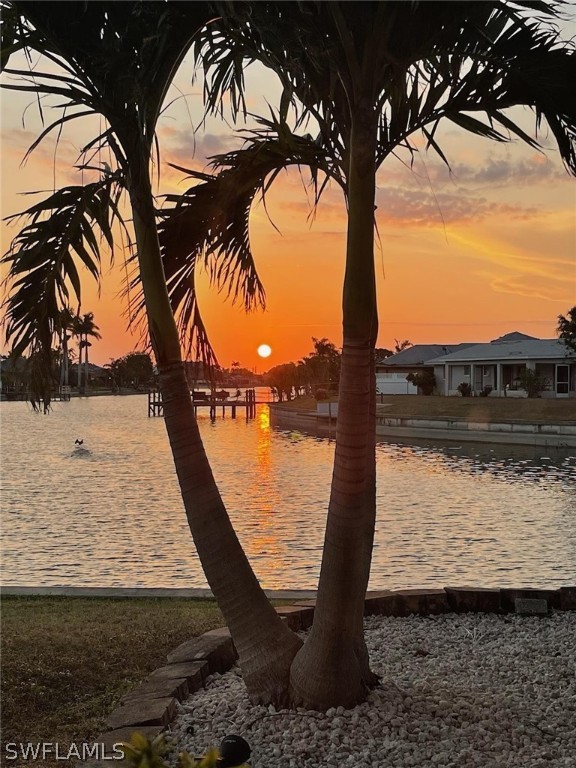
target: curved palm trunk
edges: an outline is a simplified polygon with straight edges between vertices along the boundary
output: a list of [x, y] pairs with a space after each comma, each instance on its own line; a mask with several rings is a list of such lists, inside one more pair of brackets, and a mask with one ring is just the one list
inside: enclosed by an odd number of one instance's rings
[[139, 179], [131, 178], [129, 184], [141, 277], [144, 291], [151, 339], [158, 367], [166, 427], [189, 525], [206, 578], [223, 614], [237, 649], [244, 678], [250, 697], [258, 701], [280, 703], [286, 701], [291, 661], [302, 644], [301, 640], [284, 625], [265, 595], [253, 572], [232, 526], [216, 485], [199, 432], [181, 356], [179, 339], [167, 292], [160, 254], [147, 162], [143, 161], [138, 166], [140, 174]]
[[356, 116], [350, 139], [349, 208], [346, 268], [343, 297], [343, 346], [334, 469], [316, 611], [310, 637], [295, 659], [291, 673], [291, 687], [294, 700], [312, 708], [323, 710], [337, 705], [352, 706], [365, 698], [368, 686], [374, 682], [374, 676], [370, 673], [363, 635], [364, 602], [370, 569], [375, 517], [375, 403], [373, 350], [377, 332], [377, 318], [373, 251], [376, 124], [369, 110]]

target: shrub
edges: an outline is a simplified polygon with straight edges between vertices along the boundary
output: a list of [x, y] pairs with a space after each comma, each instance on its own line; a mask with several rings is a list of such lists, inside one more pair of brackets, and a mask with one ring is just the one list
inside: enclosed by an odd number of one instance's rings
[[320, 401], [325, 400], [328, 398], [328, 390], [324, 388], [317, 388], [315, 391], [314, 395], [316, 400]]
[[423, 395], [432, 395], [436, 382], [434, 373], [428, 370], [416, 373], [409, 373], [406, 378], [406, 380], [412, 383], [421, 390]]
[[480, 393], [480, 397], [488, 397], [493, 390], [493, 387], [490, 385], [485, 385]]
[[459, 393], [460, 393], [462, 397], [470, 397], [472, 393], [472, 389], [470, 384], [467, 382], [463, 382], [458, 385], [457, 389]]
[[535, 398], [540, 397], [542, 392], [550, 388], [550, 383], [547, 379], [536, 372], [535, 370], [527, 368], [520, 372], [517, 380], [519, 388], [524, 390], [527, 392], [528, 398]]

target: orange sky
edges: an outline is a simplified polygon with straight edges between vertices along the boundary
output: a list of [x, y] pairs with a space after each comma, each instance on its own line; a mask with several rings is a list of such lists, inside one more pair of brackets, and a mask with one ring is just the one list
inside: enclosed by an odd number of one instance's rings
[[[504, 145], [471, 137], [450, 125], [439, 135], [453, 170], [451, 177], [437, 157], [420, 152], [412, 171], [392, 157], [378, 173], [377, 218], [381, 244], [375, 251], [380, 325], [379, 346], [393, 348], [394, 339], [409, 339], [414, 343], [456, 343], [462, 341], [487, 341], [514, 329], [545, 338], [554, 337], [557, 317], [576, 303], [576, 263], [575, 186], [557, 158], [552, 137], [541, 136], [546, 149], [542, 154], [517, 142]], [[267, 311], [246, 315], [240, 307], [229, 304], [203, 283], [201, 287], [201, 309], [220, 364], [228, 368], [233, 360], [262, 372], [273, 365], [299, 359], [312, 350], [312, 337], [325, 337], [341, 345], [341, 291], [345, 251], [345, 213], [340, 191], [328, 188], [313, 224], [308, 220], [309, 207], [299, 174], [294, 170], [278, 180], [267, 198], [268, 213], [281, 234], [272, 226], [261, 204], [254, 207], [250, 231], [256, 262], [267, 293]], [[67, 127], [58, 148], [49, 140], [21, 167], [21, 157], [41, 127], [34, 105], [27, 110], [24, 126], [21, 118], [30, 96], [3, 92], [2, 103], [2, 216], [18, 211], [33, 201], [17, 193], [33, 190], [50, 190], [55, 185], [81, 181], [72, 168], [81, 145], [97, 128], [94, 123]], [[201, 114], [201, 86], [190, 86], [190, 63], [185, 60], [172, 96], [179, 97], [160, 120], [159, 135], [162, 151], [160, 193], [186, 188], [181, 174], [167, 167], [167, 162], [203, 168], [206, 156], [239, 145], [230, 128], [213, 119], [192, 138]], [[91, 360], [101, 364], [139, 347], [139, 335], [128, 330], [120, 296], [123, 276], [121, 248], [114, 269], [106, 269], [100, 291], [86, 275], [82, 311], [93, 311], [104, 338], [91, 348]], [[279, 89], [269, 75], [256, 69], [247, 78], [251, 109], [264, 112], [267, 100], [273, 103]], [[263, 341], [274, 349], [267, 361], [259, 360], [255, 350]], [[3, 253], [17, 230], [2, 225]], [[528, 111], [518, 117], [526, 129], [534, 123]]]

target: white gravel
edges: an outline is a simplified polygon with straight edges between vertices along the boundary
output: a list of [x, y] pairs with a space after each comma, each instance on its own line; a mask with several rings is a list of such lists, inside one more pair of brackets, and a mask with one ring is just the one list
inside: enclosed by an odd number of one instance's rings
[[250, 705], [238, 668], [209, 678], [205, 690], [199, 691], [180, 707], [178, 718], [171, 727], [176, 752], [185, 750], [197, 756], [232, 732], [244, 736], [252, 746], [252, 768], [390, 768], [394, 767], [495, 768], [576, 768], [576, 613], [564, 612], [542, 618], [475, 614], [401, 618], [372, 617], [366, 620], [366, 638], [373, 670], [383, 678], [366, 702], [350, 710], [339, 708], [323, 714], [299, 710], [295, 712]]

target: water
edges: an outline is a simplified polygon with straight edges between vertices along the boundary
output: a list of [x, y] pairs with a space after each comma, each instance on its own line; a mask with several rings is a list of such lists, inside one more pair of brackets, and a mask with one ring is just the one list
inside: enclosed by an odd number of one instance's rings
[[[199, 587], [207, 586], [186, 523], [162, 418], [148, 418], [146, 396], [82, 398], [55, 404], [50, 416], [34, 414], [26, 403], [1, 403], [0, 414], [2, 424], [3, 544], [3, 585]], [[576, 457], [567, 453], [503, 447], [385, 443], [377, 447], [378, 519], [370, 585], [371, 589], [475, 584], [484, 586], [531, 585], [555, 587], [576, 582]], [[263, 587], [315, 589], [317, 583], [332, 468], [334, 442], [297, 432], [271, 429], [267, 406], [258, 406], [256, 420], [200, 417], [201, 430], [225, 503]], [[76, 438], [85, 440], [80, 450], [75, 448]]]

